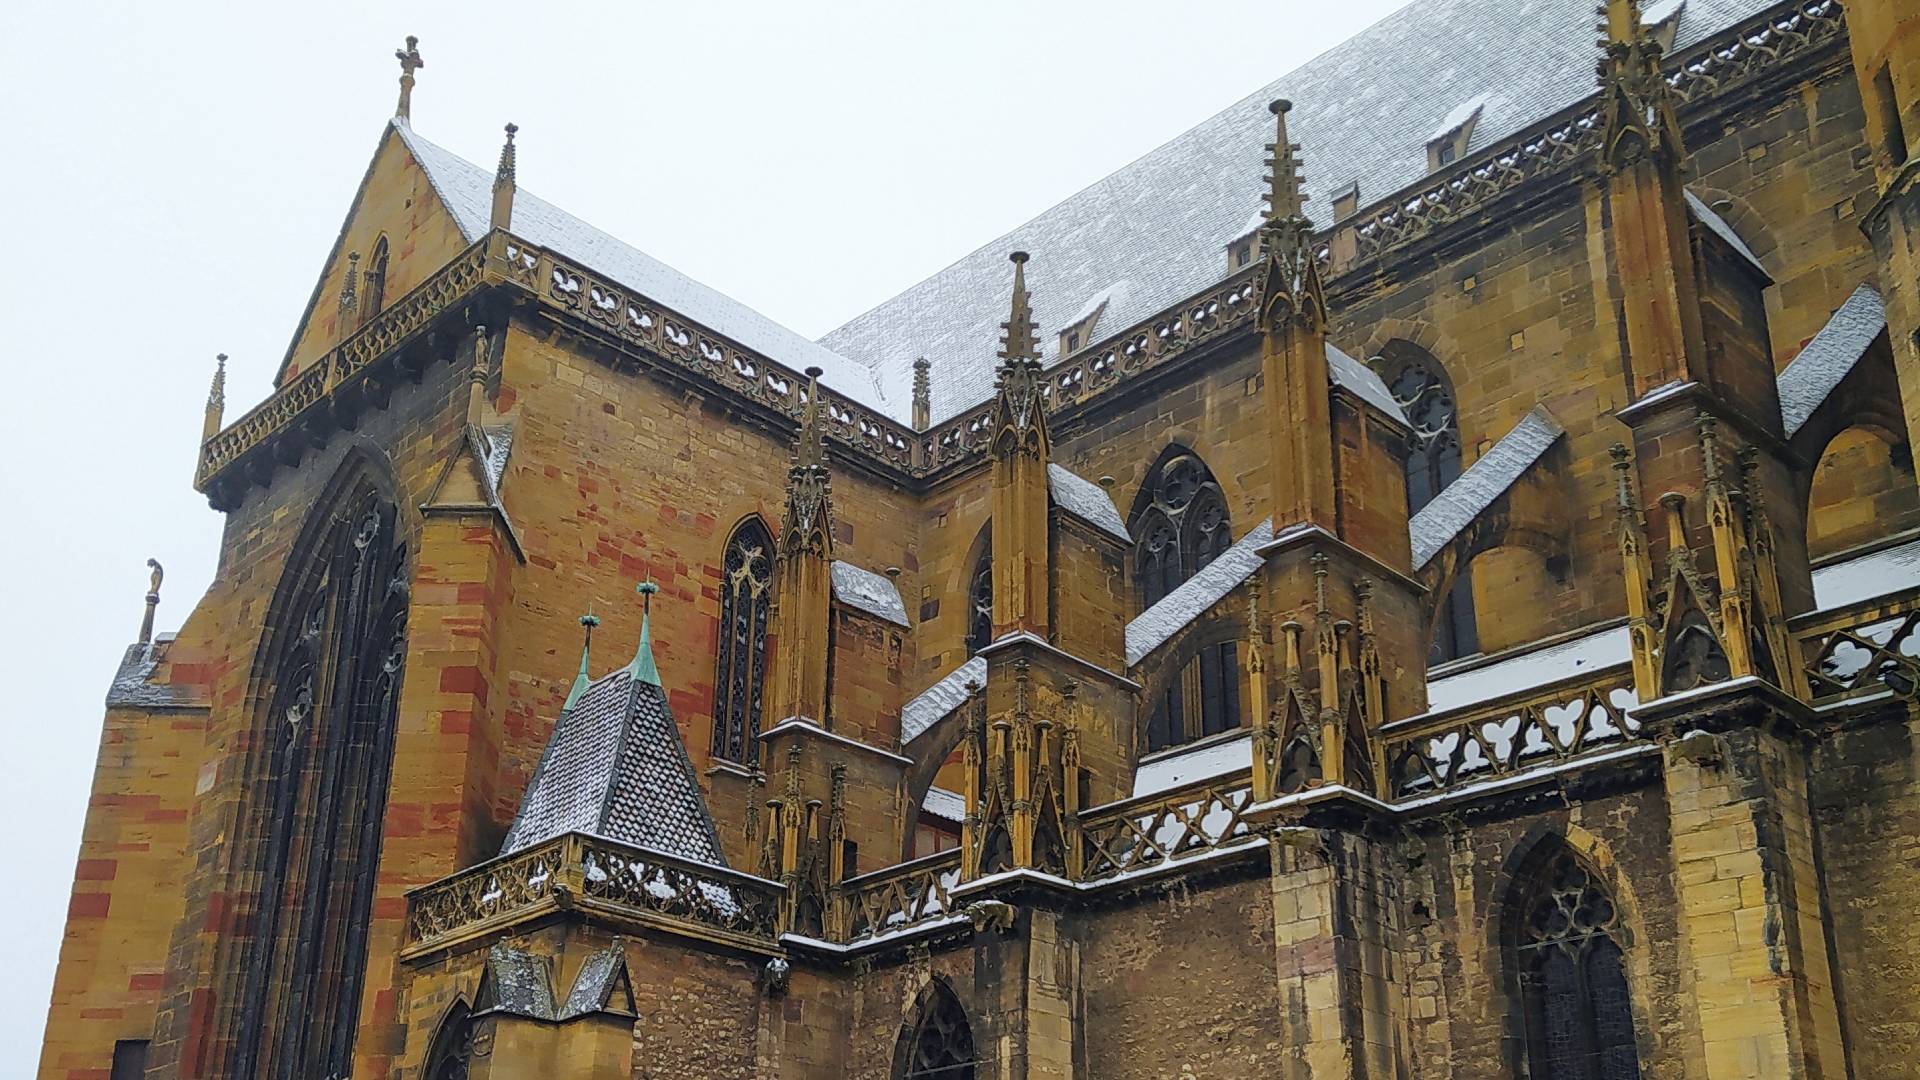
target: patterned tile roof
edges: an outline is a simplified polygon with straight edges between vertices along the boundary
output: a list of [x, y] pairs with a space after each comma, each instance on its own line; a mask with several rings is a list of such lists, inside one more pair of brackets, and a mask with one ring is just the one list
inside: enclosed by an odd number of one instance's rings
[[[1290, 98], [1289, 134], [1302, 145], [1313, 220], [1331, 222], [1329, 196], [1356, 181], [1365, 206], [1427, 175], [1427, 137], [1470, 101], [1480, 105], [1467, 150], [1470, 154], [1586, 97], [1595, 90], [1595, 18], [1592, 0], [1417, 0], [1413, 3], [926, 279], [824, 336], [821, 344], [879, 370], [882, 389], [898, 400], [908, 396], [913, 356], [932, 359], [932, 413], [937, 423], [984, 399], [992, 392], [995, 348], [1007, 307], [1006, 252], [1017, 249], [1033, 253], [1026, 270], [1047, 363], [1057, 360], [1057, 335], [1097, 294], [1118, 282], [1094, 331], [1095, 338], [1144, 319], [1227, 276], [1226, 244], [1245, 234], [1249, 217], [1259, 209], [1272, 98]], [[1767, 7], [1765, 0], [1687, 0], [1678, 17], [1674, 50], [1684, 49]]]
[[591, 683], [574, 708], [561, 714], [501, 852], [512, 853], [566, 832], [582, 832], [719, 866], [727, 865], [694, 771], [660, 685], [634, 679], [626, 667]]

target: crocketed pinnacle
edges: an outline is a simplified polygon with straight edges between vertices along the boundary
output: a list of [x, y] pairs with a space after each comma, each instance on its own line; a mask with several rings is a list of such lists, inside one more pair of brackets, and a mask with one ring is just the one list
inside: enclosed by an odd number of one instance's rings
[[1037, 363], [1039, 354], [1036, 342], [1036, 329], [1031, 313], [1030, 300], [1024, 277], [1024, 266], [1030, 257], [1026, 251], [1013, 251], [1009, 257], [1014, 266], [1014, 275], [1010, 315], [1008, 320], [1002, 323], [1002, 346], [998, 354], [1003, 370], [1008, 366], [1026, 362]]
[[643, 597], [643, 620], [636, 652], [627, 670], [631, 680], [657, 686], [662, 685], [652, 649], [650, 631], [650, 615], [651, 599], [659, 590], [659, 586], [650, 580], [639, 583], [635, 590]]
[[809, 553], [826, 555], [831, 553], [831, 495], [819, 377], [823, 369], [811, 367], [806, 370], [807, 382], [794, 449], [791, 457], [781, 537], [782, 550], [790, 554]]
[[396, 107], [395, 118], [405, 121], [410, 119], [410, 109], [411, 93], [416, 81], [415, 72], [425, 66], [417, 47], [418, 37], [409, 34], [405, 40], [406, 47], [401, 50], [396, 50], [394, 55], [399, 62], [401, 69], [399, 98]]
[[1269, 190], [1266, 197], [1268, 222], [1291, 219], [1307, 224], [1303, 210], [1305, 199], [1300, 172], [1299, 146], [1290, 141], [1286, 117], [1292, 106], [1287, 99], [1276, 99], [1268, 107], [1277, 120], [1275, 141], [1269, 144], [1267, 161]]
[[357, 267], [360, 257], [359, 252], [349, 252], [347, 269], [339, 296], [339, 310], [345, 314], [357, 310], [357, 286], [358, 274]]
[[495, 187], [516, 183], [516, 149], [514, 139], [518, 129], [516, 124], [509, 122], [504, 127], [505, 137], [496, 172]]
[[1605, 0], [1598, 9], [1598, 46], [1602, 54], [1596, 66], [1602, 98], [1602, 161], [1609, 171], [1616, 170], [1650, 153], [1663, 162], [1676, 166], [1685, 159], [1683, 141], [1666, 78], [1660, 69], [1661, 46], [1646, 29], [1636, 0]]
[[599, 625], [600, 620], [590, 611], [579, 618], [579, 622], [584, 630], [584, 638], [578, 674], [563, 705], [563, 713], [574, 709], [590, 684], [589, 664], [591, 640], [594, 629]]
[[226, 377], [227, 354], [221, 353], [216, 355], [216, 370], [213, 376], [206, 405], [208, 411], [217, 415], [224, 411], [225, 399], [224, 392]]

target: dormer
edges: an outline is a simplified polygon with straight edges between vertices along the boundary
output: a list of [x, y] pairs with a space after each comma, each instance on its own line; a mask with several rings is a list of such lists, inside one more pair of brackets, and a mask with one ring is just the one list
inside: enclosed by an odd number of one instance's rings
[[1359, 208], [1360, 195], [1359, 184], [1356, 179], [1334, 194], [1331, 201], [1334, 223], [1338, 223], [1353, 216]]
[[1487, 96], [1482, 94], [1461, 103], [1451, 110], [1429, 137], [1426, 144], [1429, 172], [1447, 168], [1466, 155], [1476, 123], [1487, 101]]
[[1243, 230], [1227, 243], [1226, 248], [1229, 273], [1236, 272], [1251, 264], [1259, 255], [1258, 231], [1266, 220], [1264, 212], [1256, 211], [1244, 226]]
[[1092, 295], [1083, 307], [1060, 331], [1058, 355], [1065, 358], [1096, 341], [1096, 331], [1104, 314], [1112, 307], [1124, 305], [1130, 289], [1130, 282], [1123, 280], [1109, 285]]
[[1663, 54], [1670, 53], [1674, 45], [1681, 16], [1687, 0], [1655, 0], [1644, 7], [1641, 16], [1642, 27], [1658, 44]]

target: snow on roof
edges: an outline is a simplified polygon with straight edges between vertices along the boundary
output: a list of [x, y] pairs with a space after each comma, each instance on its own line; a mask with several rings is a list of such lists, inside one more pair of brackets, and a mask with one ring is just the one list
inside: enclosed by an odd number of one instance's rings
[[1134, 797], [1154, 794], [1213, 777], [1228, 774], [1251, 766], [1251, 733], [1243, 733], [1232, 737], [1141, 761], [1136, 771], [1132, 793]]
[[[837, 391], [903, 422], [910, 420], [908, 394], [888, 398], [871, 366], [841, 355], [790, 330], [744, 304], [689, 277], [519, 187], [515, 194], [511, 231], [523, 239], [602, 274], [685, 317], [799, 372], [812, 365], [824, 369], [823, 381]], [[476, 241], [489, 230], [494, 173], [441, 148], [413, 131], [405, 120], [392, 122], [469, 242]]]
[[1271, 520], [1263, 520], [1232, 546], [1129, 623], [1125, 633], [1128, 666], [1132, 667], [1162, 645], [1181, 629], [1202, 615], [1255, 572], [1265, 562], [1258, 550], [1274, 538]]
[[1421, 569], [1506, 491], [1565, 433], [1543, 406], [1536, 406], [1486, 453], [1409, 520], [1413, 569]]
[[1920, 586], [1920, 537], [1896, 545], [1819, 567], [1812, 572], [1816, 608], [1822, 610], [1842, 607], [1861, 601]]
[[930, 787], [922, 801], [921, 813], [959, 824], [963, 820], [965, 813], [965, 800], [961, 794], [937, 787]]
[[1686, 0], [1654, 0], [1642, 8], [1641, 21], [1643, 27], [1652, 28], [1657, 26], [1680, 13], [1686, 4]]
[[1077, 314], [1064, 325], [1069, 327], [1077, 325], [1101, 313], [1103, 308], [1109, 306], [1124, 307], [1132, 285], [1124, 279], [1113, 283], [1093, 294]]
[[1432, 143], [1446, 138], [1475, 120], [1487, 104], [1490, 94], [1480, 93], [1460, 103], [1444, 117], [1427, 138], [1427, 142]]
[[1404, 427], [1410, 427], [1403, 411], [1381, 379], [1373, 370], [1328, 342], [1326, 348], [1330, 377], [1333, 385], [1344, 387]]
[[1798, 432], [1851, 370], [1886, 325], [1884, 301], [1870, 285], [1861, 284], [1779, 375], [1777, 381], [1784, 430], [1789, 439]]
[[830, 566], [833, 597], [841, 603], [903, 627], [910, 626], [905, 606], [896, 584], [888, 578], [841, 560], [834, 560]]
[[1048, 470], [1049, 489], [1054, 504], [1070, 514], [1126, 543], [1131, 543], [1131, 537], [1108, 492], [1104, 489], [1056, 463], [1049, 463]]
[[984, 686], [987, 675], [986, 657], [974, 656], [911, 700], [901, 710], [901, 740], [903, 744], [909, 743], [968, 700], [968, 685]]
[[1429, 712], [1435, 713], [1467, 707], [1507, 694], [1543, 685], [1586, 672], [1596, 671], [1631, 662], [1631, 647], [1628, 629], [1624, 624], [1588, 634], [1546, 648], [1531, 650], [1463, 671], [1434, 678], [1428, 681]]
[[1772, 278], [1758, 258], [1731, 226], [1721, 216], [1690, 190], [1685, 190], [1684, 194], [1687, 205], [1704, 226], [1727, 243], [1770, 283]]
[[[1026, 268], [1036, 319], [1043, 328], [1063, 327], [1089, 296], [1111, 282], [1128, 279], [1136, 286], [1102, 316], [1102, 325], [1130, 326], [1222, 280], [1228, 271], [1220, 251], [1247, 231], [1248, 214], [1257, 204], [1273, 119], [1266, 106], [1277, 97], [1290, 98], [1289, 134], [1302, 145], [1314, 221], [1333, 221], [1328, 193], [1354, 180], [1371, 196], [1384, 197], [1428, 176], [1427, 137], [1458, 103], [1488, 94], [1475, 128], [1475, 143], [1497, 141], [1596, 92], [1593, 0], [1416, 0], [1402, 9], [1303, 65], [826, 335], [822, 343], [873, 367], [892, 397], [907, 399], [912, 357], [925, 353], [933, 362], [932, 416], [939, 423], [992, 396], [998, 324], [1006, 317], [1006, 251], [1026, 250], [1034, 256]], [[1685, 49], [1767, 8], [1769, 0], [1690, 0], [1679, 20], [1671, 53]]]

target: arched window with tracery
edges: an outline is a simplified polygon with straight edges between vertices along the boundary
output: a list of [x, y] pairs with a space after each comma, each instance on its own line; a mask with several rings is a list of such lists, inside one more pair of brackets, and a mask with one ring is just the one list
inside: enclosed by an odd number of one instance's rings
[[974, 1039], [964, 1009], [947, 983], [935, 979], [923, 993], [915, 1014], [902, 1038], [895, 1071], [895, 1080], [974, 1080], [977, 1062]]
[[[1394, 340], [1373, 361], [1388, 383], [1393, 397], [1404, 410], [1413, 431], [1406, 469], [1408, 512], [1415, 515], [1461, 474], [1462, 455], [1456, 403], [1443, 369], [1430, 354], [1409, 342]], [[1459, 569], [1447, 596], [1442, 600], [1429, 653], [1429, 664], [1437, 664], [1478, 652], [1471, 580], [1466, 566]]]
[[969, 656], [977, 654], [993, 640], [993, 597], [992, 554], [989, 525], [982, 530], [982, 536], [969, 578], [966, 649]]
[[[1136, 500], [1128, 529], [1135, 540], [1135, 573], [1142, 610], [1164, 598], [1228, 548], [1233, 542], [1224, 494], [1202, 459], [1183, 448], [1171, 447], [1149, 473]], [[1147, 729], [1147, 748], [1151, 751], [1240, 726], [1237, 643], [1229, 642], [1205, 648], [1152, 706]]]
[[469, 1008], [464, 1001], [457, 1001], [443, 1019], [431, 1045], [420, 1076], [424, 1080], [468, 1080], [473, 1047], [473, 1032]]
[[1510, 911], [1509, 962], [1517, 987], [1527, 1075], [1538, 1080], [1636, 1080], [1640, 1074], [1619, 911], [1610, 894], [1566, 846], [1554, 842], [1515, 883]]
[[724, 551], [721, 584], [721, 605], [714, 691], [713, 757], [745, 764], [757, 762], [765, 674], [766, 640], [772, 598], [773, 550], [771, 534], [756, 516], [743, 521], [728, 538]]
[[361, 300], [361, 321], [371, 318], [383, 310], [389, 257], [389, 247], [387, 237], [382, 235], [378, 239], [363, 275], [363, 290]]
[[257, 876], [252, 927], [238, 968], [238, 1025], [230, 1059], [232, 1075], [283, 1078], [348, 1074], [351, 1068], [403, 667], [409, 584], [406, 553], [394, 501], [364, 467], [348, 470], [310, 517], [269, 610], [267, 639], [256, 672], [256, 698], [266, 705], [256, 733], [264, 781], [254, 785], [241, 864]]

